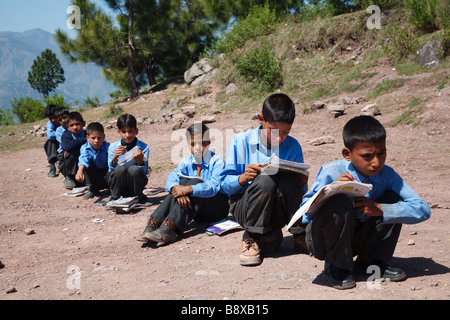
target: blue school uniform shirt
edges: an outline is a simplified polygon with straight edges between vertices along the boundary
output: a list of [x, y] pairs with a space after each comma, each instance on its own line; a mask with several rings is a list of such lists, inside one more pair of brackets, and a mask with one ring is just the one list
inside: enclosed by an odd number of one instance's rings
[[[401, 197], [404, 200], [393, 204], [382, 204], [383, 215], [383, 219], [382, 223], [388, 224], [397, 223], [414, 224], [428, 219], [431, 213], [428, 204], [420, 198], [416, 192], [390, 167], [385, 165], [377, 175], [365, 177], [358, 173], [351, 162], [343, 159], [323, 165], [318, 172], [314, 182], [309, 190], [304, 196], [302, 200], [302, 205], [324, 186], [333, 182], [342, 174], [348, 172], [354, 177], [357, 182], [372, 184], [372, 190], [365, 196], [376, 202], [385, 192], [391, 190]], [[355, 208], [355, 215], [358, 220], [362, 222], [370, 218], [368, 216], [360, 214]], [[301, 218], [303, 223], [308, 223], [313, 219], [315, 212]]]
[[[144, 156], [144, 161], [143, 166], [138, 166], [147, 176], [148, 174], [148, 165], [149, 153], [149, 149], [148, 145], [138, 139], [136, 143], [136, 146], [143, 152]], [[108, 162], [109, 172], [113, 171], [113, 170], [117, 167], [113, 165], [113, 159], [114, 153], [117, 148], [117, 147], [122, 146], [121, 140], [118, 140], [110, 145], [108, 151]]]
[[[221, 189], [228, 195], [243, 193], [251, 182], [244, 186], [241, 186], [238, 181], [239, 177], [245, 170], [248, 164], [266, 163], [273, 154], [281, 159], [291, 161], [304, 163], [302, 149], [299, 143], [295, 138], [288, 136], [276, 149], [269, 151], [262, 142], [259, 132], [262, 126], [235, 135], [227, 152], [225, 168], [221, 175]], [[305, 193], [308, 187], [305, 186]]]
[[[208, 150], [202, 161], [200, 176], [204, 181], [203, 183], [199, 183], [191, 186], [193, 190], [192, 196], [202, 198], [207, 198], [215, 196], [220, 190], [220, 174], [223, 170], [225, 166], [225, 162], [222, 157], [209, 150]], [[172, 186], [180, 184], [180, 178], [178, 173], [188, 176], [197, 176], [197, 165], [194, 154], [190, 154], [185, 156], [176, 168], [169, 175], [166, 181], [166, 190], [170, 193]]]
[[56, 129], [60, 126], [58, 125], [55, 126], [49, 119], [46, 124], [46, 128], [47, 140], [56, 140]]
[[100, 147], [96, 152], [89, 141], [81, 146], [79, 159], [78, 162], [78, 166], [84, 165], [87, 169], [90, 166], [91, 162], [94, 163], [97, 169], [101, 169], [108, 168], [108, 149], [110, 145], [108, 142], [104, 141]]
[[56, 130], [56, 139], [59, 143], [59, 147], [57, 151], [58, 153], [62, 151], [63, 150], [61, 140], [61, 138], [64, 132], [68, 129], [63, 126], [58, 126]]

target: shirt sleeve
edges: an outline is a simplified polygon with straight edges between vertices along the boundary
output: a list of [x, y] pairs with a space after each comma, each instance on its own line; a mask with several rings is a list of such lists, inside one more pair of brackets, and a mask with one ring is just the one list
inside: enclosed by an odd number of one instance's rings
[[47, 139], [50, 140], [56, 140], [56, 130], [55, 126], [50, 122], [52, 121], [48, 121], [46, 125], [46, 129]]
[[396, 223], [411, 224], [415, 224], [427, 220], [431, 214], [430, 208], [426, 202], [394, 171], [392, 169], [392, 179], [388, 189], [396, 193], [403, 200], [393, 204], [381, 204], [383, 212], [383, 223], [388, 224]]
[[246, 154], [246, 150], [243, 145], [244, 144], [239, 144], [235, 135], [227, 152], [226, 161], [224, 170], [220, 173], [220, 185], [223, 191], [229, 196], [235, 194], [242, 193], [246, 189], [247, 185], [243, 186], [240, 185], [238, 180], [240, 175], [245, 172], [246, 166], [245, 158]]
[[85, 143], [81, 148], [80, 151], [80, 155], [78, 161], [78, 166], [83, 166], [87, 168], [89, 167], [90, 163], [91, 157], [87, 149], [87, 147]]

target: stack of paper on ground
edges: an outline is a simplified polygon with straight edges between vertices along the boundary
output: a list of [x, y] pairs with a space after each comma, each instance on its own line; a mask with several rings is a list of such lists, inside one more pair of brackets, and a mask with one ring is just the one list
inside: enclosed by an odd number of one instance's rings
[[106, 209], [114, 208], [118, 208], [125, 209], [130, 208], [138, 202], [138, 198], [135, 196], [133, 197], [122, 197], [116, 200], [112, 200], [107, 203], [106, 204]]
[[311, 166], [311, 164], [294, 162], [293, 161], [283, 160], [274, 155], [273, 155], [268, 162], [264, 164], [263, 169], [264, 174], [274, 174], [278, 172], [278, 171], [298, 173], [308, 176], [309, 172], [308, 170]]
[[199, 181], [199, 182], [203, 182], [205, 181], [201, 178], [196, 176], [188, 176], [184, 175], [180, 172], [178, 172], [177, 175], [181, 177], [179, 178], [182, 178], [190, 180], [195, 179]]
[[207, 234], [210, 235], [219, 235], [224, 233], [225, 232], [235, 229], [242, 228], [238, 223], [232, 220], [228, 219], [224, 219], [222, 220], [217, 222], [206, 229]]
[[62, 194], [62, 196], [75, 197], [77, 197], [83, 195], [88, 192], [90, 188], [88, 186], [84, 186], [84, 187], [73, 188], [72, 190], [66, 193]]
[[[134, 159], [133, 154], [137, 149], [139, 149], [136, 145], [135, 147], [131, 149], [124, 154], [119, 157], [118, 160], [118, 164], [119, 166], [123, 166], [127, 168], [129, 168], [129, 167], [137, 164], [136, 160]], [[145, 157], [144, 156], [144, 161], [148, 160]]]
[[372, 190], [372, 185], [358, 182], [354, 181], [336, 181], [332, 183], [324, 186], [320, 190], [298, 209], [285, 229], [288, 229], [299, 219], [305, 214], [306, 215], [317, 210], [322, 203], [327, 199], [337, 194], [344, 194], [353, 200], [358, 197], [362, 197]]

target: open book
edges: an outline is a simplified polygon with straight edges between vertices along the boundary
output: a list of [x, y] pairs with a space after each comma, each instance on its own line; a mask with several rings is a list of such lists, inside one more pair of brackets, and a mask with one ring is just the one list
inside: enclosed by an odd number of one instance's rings
[[73, 197], [77, 197], [83, 195], [89, 191], [89, 186], [82, 186], [84, 187], [80, 187], [74, 188], [70, 191], [66, 193], [62, 194], [62, 196]]
[[324, 186], [317, 192], [305, 203], [298, 209], [285, 229], [288, 229], [299, 219], [304, 215], [307, 215], [317, 210], [322, 203], [327, 199], [334, 195], [339, 194], [344, 194], [348, 196], [352, 200], [356, 198], [365, 196], [368, 192], [372, 190], [372, 185], [358, 182], [354, 181], [336, 181]]
[[[118, 160], [118, 164], [119, 166], [123, 166], [127, 168], [129, 168], [129, 167], [137, 164], [136, 160], [134, 159], [133, 154], [138, 148], [139, 150], [138, 146], [135, 146], [124, 154], [119, 157]], [[148, 160], [146, 158], [144, 155], [144, 162]]]
[[106, 203], [107, 210], [109, 208], [128, 208], [132, 206], [138, 202], [138, 198], [135, 196], [133, 197], [122, 197], [116, 200], [112, 200]]
[[300, 163], [281, 159], [275, 155], [273, 155], [268, 162], [264, 164], [262, 168], [264, 173], [269, 174], [274, 174], [280, 171], [298, 173], [308, 176], [309, 172], [308, 170], [311, 166], [311, 164], [304, 163]]
[[180, 178], [184, 178], [190, 180], [194, 179], [200, 181], [198, 182], [203, 182], [205, 181], [201, 178], [197, 176], [188, 176], [184, 175], [180, 172], [177, 173], [177, 174]]

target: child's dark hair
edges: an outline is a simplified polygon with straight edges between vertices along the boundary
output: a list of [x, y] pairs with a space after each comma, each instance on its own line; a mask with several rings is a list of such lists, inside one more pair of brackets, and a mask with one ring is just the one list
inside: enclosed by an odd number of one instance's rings
[[71, 112], [66, 108], [62, 107], [57, 107], [55, 112], [55, 116], [58, 117], [62, 116], [63, 115], [67, 115]]
[[119, 130], [125, 126], [131, 128], [137, 128], [137, 123], [136, 119], [133, 115], [129, 114], [124, 114], [120, 116], [117, 121], [117, 126]]
[[58, 106], [53, 104], [48, 104], [50, 105], [47, 105], [45, 109], [45, 113], [46, 117], [51, 117], [55, 116], [55, 111], [56, 113], [57, 108], [59, 108]]
[[68, 114], [66, 118], [66, 122], [68, 125], [70, 121], [75, 120], [82, 122], [84, 122], [84, 120], [82, 116], [79, 112], [73, 111]]
[[371, 116], [356, 116], [347, 122], [343, 129], [343, 134], [344, 146], [350, 150], [351, 150], [355, 147], [356, 143], [362, 142], [363, 143], [367, 142], [374, 143], [382, 142], [386, 140], [386, 132], [384, 127], [378, 120]]
[[103, 134], [104, 132], [104, 128], [102, 124], [98, 122], [91, 122], [86, 128], [86, 135], [89, 135], [95, 132], [99, 132]]
[[186, 137], [189, 143], [192, 136], [196, 136], [201, 135], [202, 137], [202, 141], [210, 141], [209, 130], [209, 128], [202, 122], [196, 122], [190, 126], [186, 129]]
[[286, 95], [281, 93], [271, 95], [263, 102], [262, 114], [265, 121], [270, 123], [277, 122], [282, 122], [290, 124], [294, 123], [295, 115], [295, 105], [293, 101]]

